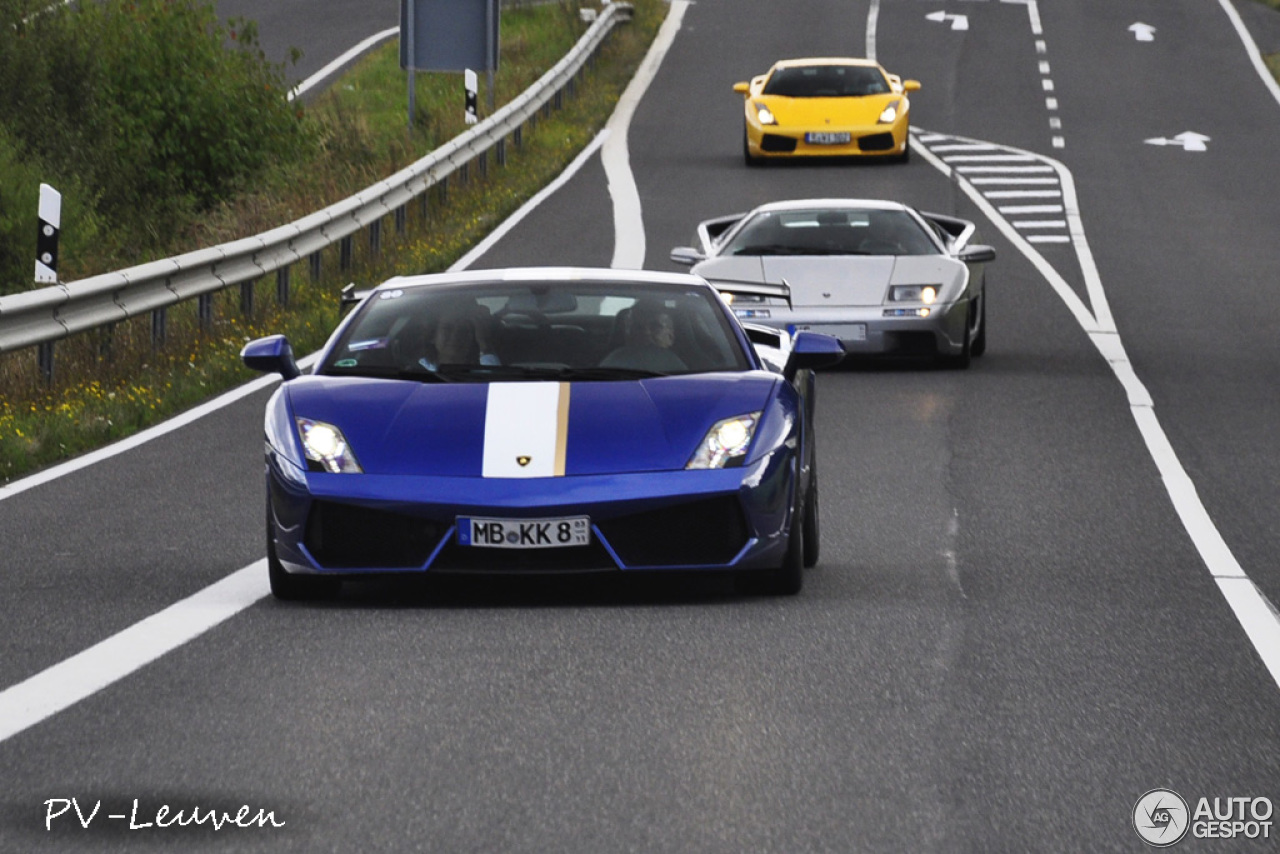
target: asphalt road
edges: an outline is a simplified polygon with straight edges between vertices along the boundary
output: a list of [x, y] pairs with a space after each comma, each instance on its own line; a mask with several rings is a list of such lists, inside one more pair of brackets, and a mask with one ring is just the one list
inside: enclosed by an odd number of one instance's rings
[[[1280, 691], [1181, 518], [1135, 417], [1154, 414], [1227, 549], [1270, 602], [1280, 601], [1276, 364], [1280, 106], [1258, 78], [1220, 4], [1135, 0], [883, 2], [871, 47], [889, 70], [924, 82], [912, 109], [920, 146], [909, 165], [805, 165], [749, 170], [742, 166], [740, 102], [730, 88], [783, 56], [867, 52], [868, 0], [706, 0], [693, 4], [630, 129], [630, 156], [643, 208], [647, 266], [662, 269], [699, 220], [780, 197], [883, 196], [974, 219], [1000, 256], [990, 268], [990, 350], [965, 373], [907, 361], [843, 367], [819, 377], [824, 557], [796, 599], [741, 598], [720, 578], [509, 580], [443, 585], [357, 585], [333, 604], [289, 606], [266, 599], [69, 708], [0, 742], [0, 851], [975, 851], [1144, 851], [1132, 814], [1144, 792], [1168, 787], [1187, 799], [1280, 798]], [[16, 685], [261, 558], [261, 391], [133, 451], [0, 501], [0, 540], [9, 594], [0, 605], [0, 689]], [[598, 156], [476, 264], [608, 264], [614, 252], [608, 182]], [[937, 167], [982, 169], [953, 146], [983, 143], [1059, 164], [1078, 194], [1079, 229], [1029, 224], [999, 184], [971, 184], [981, 203]], [[129, 828], [135, 798], [139, 824], [161, 807], [271, 810], [284, 827]], [[1153, 405], [1137, 407], [1061, 293], [1107, 317]], [[1177, 851], [1276, 851], [1275, 816], [1268, 840], [1184, 838]], [[266, 26], [262, 40], [315, 38], [320, 12]], [[102, 801], [87, 829], [72, 809], [45, 827], [46, 800], [75, 798], [85, 814]], [[1151, 143], [1190, 131], [1209, 137], [1202, 150]], [[356, 42], [327, 30], [310, 54]], [[1128, 27], [1138, 21], [1156, 28], [1149, 42]]]

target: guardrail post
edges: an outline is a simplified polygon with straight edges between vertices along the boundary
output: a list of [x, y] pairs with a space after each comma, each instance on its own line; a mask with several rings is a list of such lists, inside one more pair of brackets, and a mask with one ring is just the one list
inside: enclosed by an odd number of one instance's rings
[[481, 179], [487, 178], [488, 172], [488, 154], [487, 150], [481, 152], [477, 158], [479, 175]]
[[114, 340], [114, 335], [116, 324], [112, 323], [99, 329], [99, 341], [98, 352], [99, 360], [104, 361], [109, 361], [113, 358]]
[[55, 342], [51, 341], [46, 341], [38, 345], [37, 352], [38, 367], [41, 375], [46, 385], [51, 384], [53, 379], [54, 367], [54, 348]]
[[442, 178], [438, 184], [438, 188], [439, 200], [442, 205], [447, 204], [449, 189], [450, 178], [447, 175]]
[[202, 332], [208, 332], [212, 326], [212, 295], [208, 294], [204, 294], [197, 297], [197, 311], [199, 327]]
[[277, 304], [283, 307], [289, 305], [290, 291], [290, 267], [287, 265], [278, 268], [276, 275], [276, 296]]
[[349, 235], [340, 240], [340, 270], [345, 271], [350, 269], [352, 262], [352, 239]]
[[242, 315], [247, 318], [252, 317], [254, 308], [254, 295], [255, 281], [248, 281], [242, 283], [240, 287], [241, 291], [240, 307]]
[[458, 170], [459, 182], [460, 186], [466, 186], [469, 180], [469, 171], [470, 161], [462, 163]]
[[319, 249], [309, 255], [310, 277], [313, 282], [320, 280], [322, 272], [322, 254]]
[[397, 235], [403, 237], [407, 231], [407, 207], [403, 205], [396, 208], [394, 214], [394, 218], [395, 228]]
[[522, 147], [523, 141], [523, 123], [515, 128], [513, 135], [513, 141], [516, 147], [518, 148]]
[[506, 138], [504, 137], [498, 141], [496, 148], [496, 161], [498, 166], [505, 167], [506, 163]]
[[563, 107], [563, 101], [564, 89], [562, 88], [555, 92], [553, 100], [555, 109], [558, 110]]
[[155, 309], [151, 314], [151, 333], [152, 347], [153, 351], [160, 349], [165, 343], [167, 336], [167, 309], [163, 308]]
[[382, 221], [380, 217], [369, 224], [369, 247], [371, 255], [376, 256], [380, 254], [381, 247]]

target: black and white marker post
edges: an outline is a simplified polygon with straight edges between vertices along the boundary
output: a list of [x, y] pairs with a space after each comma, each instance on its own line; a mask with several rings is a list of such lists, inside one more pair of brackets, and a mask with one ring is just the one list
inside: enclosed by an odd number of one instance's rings
[[[39, 188], [38, 229], [35, 268], [35, 283], [40, 284], [58, 284], [57, 267], [62, 195], [54, 188], [42, 183]], [[48, 341], [38, 345], [38, 361], [39, 369], [46, 383], [51, 382], [53, 377], [53, 341]]]
[[474, 70], [464, 69], [465, 104], [465, 123], [469, 125], [478, 123], [478, 109], [477, 105], [478, 91], [478, 76]]

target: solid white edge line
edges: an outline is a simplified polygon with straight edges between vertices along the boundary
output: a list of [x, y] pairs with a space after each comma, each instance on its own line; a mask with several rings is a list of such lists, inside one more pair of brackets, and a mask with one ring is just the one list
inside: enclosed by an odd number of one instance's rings
[[19, 683], [0, 692], [0, 743], [84, 699], [201, 634], [269, 594], [264, 558], [242, 569], [87, 649]]
[[536, 208], [571, 179], [603, 145], [612, 132], [606, 127], [588, 144], [560, 175], [526, 202], [514, 213], [502, 222], [500, 226], [488, 235], [448, 269], [452, 272], [465, 270], [488, 251]]
[[1271, 73], [1265, 62], [1257, 45], [1233, 4], [1230, 0], [1219, 0], [1219, 4], [1227, 15], [1238, 35], [1255, 70], [1276, 101], [1280, 105], [1280, 84]]
[[396, 26], [382, 31], [371, 36], [353, 47], [299, 84], [287, 94], [288, 100], [292, 101], [341, 69], [344, 65], [382, 42], [398, 35], [400, 27]]
[[682, 23], [683, 18], [689, 4], [688, 0], [672, 0], [668, 14], [639, 68], [620, 98], [606, 126], [610, 132], [604, 144], [601, 156], [614, 213], [614, 251], [610, 266], [616, 269], [643, 269], [646, 251], [646, 242], [640, 198], [629, 160], [628, 131], [636, 108], [655, 76]]

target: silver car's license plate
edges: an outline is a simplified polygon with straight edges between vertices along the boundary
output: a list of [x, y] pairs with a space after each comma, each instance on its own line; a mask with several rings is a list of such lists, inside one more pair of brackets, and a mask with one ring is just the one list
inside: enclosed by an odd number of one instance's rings
[[848, 341], [865, 341], [867, 336], [866, 323], [849, 323], [847, 324], [797, 324], [794, 328], [798, 330], [804, 330], [826, 334]]
[[524, 549], [567, 547], [588, 545], [590, 541], [590, 519], [585, 516], [536, 519], [512, 519], [463, 517], [457, 518], [457, 533], [459, 546]]
[[805, 139], [808, 144], [819, 145], [829, 145], [846, 144], [851, 141], [851, 134], [847, 132], [811, 132], [806, 134]]

